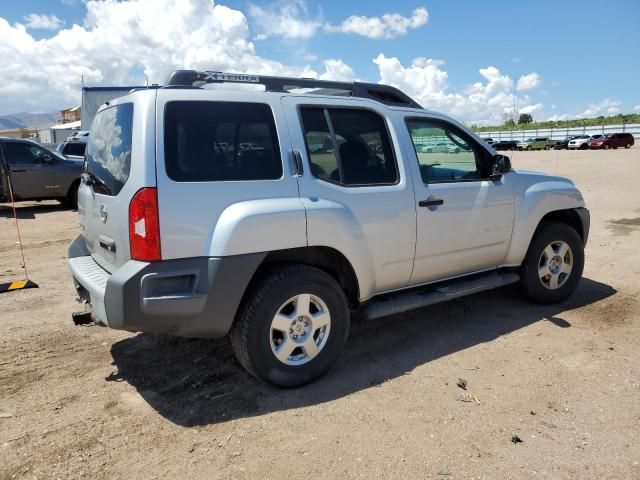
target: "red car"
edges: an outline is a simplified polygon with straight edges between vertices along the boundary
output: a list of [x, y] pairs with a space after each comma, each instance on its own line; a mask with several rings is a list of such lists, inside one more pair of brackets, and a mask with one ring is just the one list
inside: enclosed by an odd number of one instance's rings
[[629, 148], [634, 145], [634, 138], [632, 134], [628, 133], [618, 133], [614, 134], [609, 134], [601, 136], [600, 137], [589, 142], [589, 149], [608, 149], [612, 148], [615, 149], [619, 147]]

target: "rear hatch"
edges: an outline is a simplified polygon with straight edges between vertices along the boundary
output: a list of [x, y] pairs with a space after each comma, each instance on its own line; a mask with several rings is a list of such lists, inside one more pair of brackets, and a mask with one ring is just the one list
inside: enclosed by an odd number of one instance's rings
[[111, 106], [100, 111], [94, 119], [86, 150], [86, 159], [82, 181], [78, 194], [78, 210], [81, 229], [87, 248], [97, 263], [110, 273], [130, 259], [128, 235], [128, 209], [130, 200], [135, 191], [129, 180], [135, 155], [133, 130], [134, 102], [125, 102]]

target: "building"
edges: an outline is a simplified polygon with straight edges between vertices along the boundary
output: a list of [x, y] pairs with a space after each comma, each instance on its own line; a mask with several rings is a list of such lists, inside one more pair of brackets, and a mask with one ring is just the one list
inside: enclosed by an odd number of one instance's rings
[[40, 143], [44, 145], [53, 145], [58, 144], [66, 140], [67, 137], [71, 135], [80, 128], [80, 120], [63, 124], [57, 124], [47, 128], [38, 130], [37, 135]]
[[61, 119], [60, 123], [64, 124], [73, 122], [80, 121], [81, 117], [81, 111], [80, 107], [69, 108], [61, 111]]
[[82, 99], [80, 121], [81, 119], [81, 130], [90, 130], [92, 122], [100, 106], [114, 99], [125, 95], [135, 89], [157, 88], [157, 86], [150, 87], [140, 86], [105, 87], [82, 87]]

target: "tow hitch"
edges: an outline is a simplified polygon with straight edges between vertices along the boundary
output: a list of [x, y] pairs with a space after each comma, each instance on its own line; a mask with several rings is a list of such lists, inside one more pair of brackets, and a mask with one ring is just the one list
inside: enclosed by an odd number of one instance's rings
[[92, 316], [92, 309], [72, 313], [72, 320], [75, 325], [86, 325], [94, 323]]

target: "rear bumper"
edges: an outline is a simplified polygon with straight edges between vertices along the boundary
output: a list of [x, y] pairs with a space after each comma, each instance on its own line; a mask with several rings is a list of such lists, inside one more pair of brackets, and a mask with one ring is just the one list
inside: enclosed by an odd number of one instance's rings
[[243, 295], [250, 280], [266, 254], [262, 253], [224, 257], [201, 257], [170, 260], [149, 263], [131, 260], [110, 274], [98, 265], [86, 249], [83, 238], [79, 235], [69, 247], [69, 265], [78, 295], [92, 304], [94, 321], [115, 329], [161, 333], [193, 337], [221, 337], [228, 333]]

